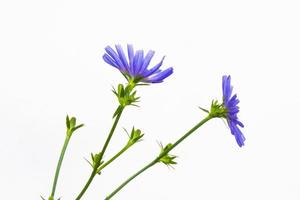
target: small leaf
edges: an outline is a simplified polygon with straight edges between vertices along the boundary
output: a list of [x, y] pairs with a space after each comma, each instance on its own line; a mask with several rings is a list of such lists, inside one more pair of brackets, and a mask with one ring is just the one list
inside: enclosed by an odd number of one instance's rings
[[41, 196], [40, 196], [42, 200], [47, 200]]

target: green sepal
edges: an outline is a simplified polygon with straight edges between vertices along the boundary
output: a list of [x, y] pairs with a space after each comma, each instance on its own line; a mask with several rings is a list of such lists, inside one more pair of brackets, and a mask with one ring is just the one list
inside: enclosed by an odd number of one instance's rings
[[124, 95], [124, 86], [121, 84], [119, 84], [118, 87], [118, 95], [121, 97], [125, 96]]
[[66, 117], [66, 126], [68, 130], [70, 127], [70, 122], [68, 114]]
[[203, 108], [199, 106], [198, 107], [198, 108], [207, 113], [209, 113], [209, 110]]
[[159, 161], [167, 165], [177, 164], [178, 163], [173, 160], [176, 158], [177, 158], [177, 156], [166, 154], [168, 155], [166, 155], [161, 158], [160, 159]]
[[74, 117], [72, 117], [69, 122], [70, 124], [70, 129], [76, 126], [76, 118]]

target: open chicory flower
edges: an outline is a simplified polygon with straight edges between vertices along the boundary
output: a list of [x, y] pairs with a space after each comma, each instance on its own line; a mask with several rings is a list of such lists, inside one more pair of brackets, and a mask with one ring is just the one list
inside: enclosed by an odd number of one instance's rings
[[226, 111], [226, 116], [227, 122], [232, 134], [234, 135], [237, 142], [240, 147], [244, 145], [245, 138], [238, 126], [243, 127], [245, 126], [238, 120], [238, 119], [237, 115], [239, 111], [239, 107], [237, 106], [239, 102], [239, 101], [236, 94], [232, 96], [232, 92], [233, 88], [231, 85], [231, 77], [229, 76], [223, 76], [222, 82], [223, 98], [223, 106], [225, 107]]
[[128, 81], [132, 81], [135, 83], [141, 82], [148, 83], [157, 83], [164, 82], [162, 81], [173, 73], [173, 68], [171, 67], [164, 70], [159, 69], [163, 65], [164, 56], [160, 62], [150, 69], [148, 67], [153, 56], [155, 52], [151, 50], [144, 56], [144, 50], [137, 50], [135, 53], [132, 45], [127, 45], [128, 60], [121, 46], [115, 44], [116, 52], [112, 47], [108, 46], [105, 48], [106, 52], [103, 56], [104, 61], [110, 65], [116, 67], [125, 77]]

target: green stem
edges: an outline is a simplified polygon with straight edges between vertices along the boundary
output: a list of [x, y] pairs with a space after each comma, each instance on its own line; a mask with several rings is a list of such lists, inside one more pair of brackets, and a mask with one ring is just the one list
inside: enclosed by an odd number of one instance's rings
[[119, 112], [118, 115], [117, 115], [113, 125], [108, 136], [104, 145], [101, 151], [100, 159], [99, 160], [99, 165], [101, 162], [103, 157], [106, 150], [111, 139], [116, 127], [118, 123], [122, 113], [124, 109], [124, 107], [122, 107]]
[[54, 199], [55, 192], [58, 179], [62, 163], [67, 147], [71, 137], [67, 135], [64, 142], [61, 152], [58, 162], [56, 169], [54, 180], [52, 188], [51, 197], [50, 195], [49, 199]]
[[109, 195], [105, 198], [105, 200], [109, 200], [125, 186], [131, 181], [146, 170], [154, 165], [159, 162], [160, 162], [160, 159], [166, 155], [179, 144], [195, 131], [205, 123], [211, 119], [214, 118], [210, 115], [209, 115], [197, 124], [185, 134], [175, 142], [172, 146], [162, 153], [156, 158], [140, 170], [130, 177], [125, 181], [118, 187]]
[[98, 168], [97, 173], [101, 172], [102, 170], [103, 169], [117, 158], [127, 150], [131, 145], [127, 145], [124, 147], [116, 154], [109, 160], [102, 165]]
[[81, 198], [84, 194], [90, 185], [97, 173], [97, 170], [102, 160], [104, 154], [112, 137], [113, 134], [118, 123], [122, 113], [124, 109], [124, 107], [123, 106], [117, 115], [111, 129], [104, 145], [101, 151], [100, 152], [100, 158], [99, 158], [97, 163], [95, 163], [94, 168], [87, 182], [84, 187], [80, 193], [76, 198], [76, 200], [80, 200]]
[[208, 121], [213, 118], [211, 115], [209, 115], [197, 124], [185, 134], [180, 138], [169, 148], [158, 157], [161, 158], [165, 156], [166, 155], [179, 144], [185, 139], [189, 136], [200, 127]]
[[108, 196], [104, 199], [106, 200], [109, 200], [110, 199], [117, 193], [132, 180], [142, 173], [149, 168], [156, 164], [159, 160], [156, 159], [154, 160], [140, 170], [130, 177], [124, 182], [116, 189]]

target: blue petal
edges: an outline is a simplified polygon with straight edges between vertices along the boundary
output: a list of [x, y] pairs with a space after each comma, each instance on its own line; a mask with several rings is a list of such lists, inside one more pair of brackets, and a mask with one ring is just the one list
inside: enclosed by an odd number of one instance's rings
[[129, 73], [132, 74], [133, 74], [133, 69], [134, 69], [133, 65], [134, 55], [134, 51], [133, 46], [128, 44], [127, 47], [128, 54], [129, 64]]
[[109, 46], [108, 45], [105, 49], [108, 54], [114, 59], [116, 63], [119, 67], [119, 69], [123, 71], [124, 70], [125, 70], [124, 66], [123, 66], [122, 62], [118, 56], [118, 54]]
[[235, 137], [237, 142], [240, 147], [242, 147], [244, 144], [245, 138], [243, 134], [237, 126], [235, 126]]
[[151, 60], [155, 53], [154, 51], [150, 50], [145, 57], [142, 67], [140, 69], [137, 73], [139, 74], [143, 74], [143, 73], [147, 67], [148, 67]]
[[223, 76], [222, 81], [222, 83], [223, 97], [225, 104], [227, 104], [231, 96], [233, 87], [231, 85], [231, 79], [230, 75], [228, 76]]
[[135, 54], [133, 61], [133, 70], [132, 68], [133, 74], [131, 75], [135, 76], [140, 68], [143, 58], [143, 52], [142, 50], [138, 50]]
[[173, 73], [173, 68], [171, 68], [173, 67], [169, 68], [157, 74], [152, 77], [149, 77], [147, 81], [151, 82], [152, 83], [157, 83], [162, 82], [162, 81]]
[[236, 124], [237, 122], [237, 126], [238, 125], [243, 128], [244, 126], [245, 125], [241, 122], [237, 120]]
[[144, 51], [142, 50], [141, 49], [137, 64], [135, 69], [136, 71], [135, 70], [135, 75], [139, 75], [139, 73], [141, 69], [144, 62]]
[[115, 62], [109, 55], [105, 54], [103, 56], [103, 60], [110, 65], [115, 67], [119, 69], [119, 68], [118, 66]]
[[222, 78], [222, 87], [223, 97], [225, 97], [225, 93], [226, 81], [227, 77], [225, 74]]
[[126, 68], [126, 70], [127, 72], [129, 68], [128, 64], [127, 59], [121, 46], [119, 45], [115, 45], [116, 49], [120, 59], [121, 59], [122, 62], [124, 67]]
[[160, 62], [152, 68], [149, 70], [144, 72], [143, 75], [145, 77], [147, 77], [153, 74], [160, 68], [163, 63], [165, 56], [164, 56]]
[[245, 138], [243, 134], [238, 127], [237, 127], [233, 121], [229, 121], [229, 126], [231, 130], [231, 133], [234, 135], [237, 142], [240, 147], [244, 145]]
[[227, 79], [226, 83], [227, 82], [225, 90], [226, 90], [226, 94], [228, 101], [231, 96], [233, 88], [231, 85], [231, 77], [229, 76], [228, 75]]

